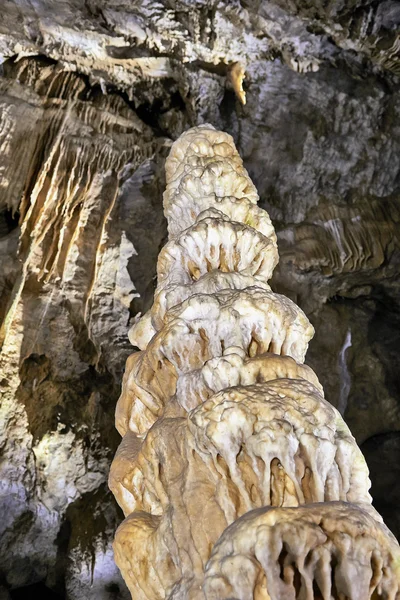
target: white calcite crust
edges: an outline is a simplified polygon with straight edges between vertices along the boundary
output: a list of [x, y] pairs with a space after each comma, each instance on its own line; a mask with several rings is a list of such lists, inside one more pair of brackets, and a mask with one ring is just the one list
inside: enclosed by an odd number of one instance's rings
[[[291, 356], [299, 362], [303, 362], [309, 341], [315, 332], [302, 310], [288, 298], [255, 286], [240, 290], [222, 290], [211, 295], [199, 294], [169, 310], [166, 316], [166, 329], [176, 326], [185, 328], [186, 339], [193, 335], [202, 339], [202, 356], [209, 358], [221, 355], [228, 347], [240, 347], [250, 357], [266, 352], [270, 352]], [[177, 366], [183, 373], [203, 362], [203, 358], [196, 355], [176, 357]], [[164, 342], [164, 348], [170, 345]]]
[[[214, 206], [218, 209], [220, 201], [229, 198], [233, 203], [233, 208], [236, 200], [244, 200], [244, 205], [249, 203], [256, 204], [259, 198], [256, 190], [236, 150], [232, 137], [228, 134], [215, 130], [209, 125], [202, 125], [186, 132], [173, 144], [166, 165], [167, 186], [164, 195], [164, 211], [168, 221], [168, 230], [172, 237], [194, 222], [200, 212]], [[241, 220], [230, 214], [231, 220]], [[238, 210], [243, 214], [243, 208]]]
[[160, 329], [162, 325], [167, 311], [177, 305], [182, 303], [190, 297], [199, 294], [205, 294], [210, 295], [222, 290], [231, 289], [245, 289], [252, 286], [256, 282], [257, 287], [270, 291], [270, 286], [261, 278], [235, 272], [222, 272], [218, 270], [214, 270], [204, 274], [196, 281], [192, 280], [185, 284], [177, 284], [173, 283], [157, 289], [153, 306], [151, 310], [151, 321]]
[[220, 390], [237, 385], [249, 385], [281, 378], [303, 379], [313, 384], [322, 395], [322, 387], [315, 374], [308, 366], [300, 364], [290, 357], [266, 353], [250, 358], [242, 348], [233, 346], [226, 349], [222, 356], [213, 358], [205, 362], [203, 366], [177, 377], [169, 362], [165, 371], [152, 369], [145, 352], [137, 352], [131, 355], [128, 360], [122, 385], [122, 392], [117, 404], [116, 415], [116, 426], [122, 437], [129, 430], [140, 435], [149, 429], [154, 422], [154, 414], [162, 410], [167, 398], [174, 398], [174, 403], [182, 408], [186, 414]]
[[375, 520], [368, 512], [353, 504], [335, 502], [314, 504], [293, 508], [265, 508], [251, 511], [228, 528], [215, 546], [205, 571], [204, 586], [204, 597], [208, 600], [262, 600], [330, 599], [366, 600], [382, 598], [394, 600], [399, 597], [400, 565], [400, 553], [398, 544], [385, 526]]
[[[289, 299], [272, 291], [268, 283], [278, 259], [276, 237], [268, 214], [257, 207], [258, 196], [229, 135], [204, 124], [183, 134], [173, 145], [166, 163], [167, 187], [163, 197], [170, 239], [159, 255], [154, 306], [130, 329], [130, 341], [141, 349], [128, 358], [115, 423], [123, 438], [110, 470], [109, 485], [126, 517], [117, 532], [114, 545], [115, 558], [134, 600], [400, 600], [400, 548], [371, 505], [369, 472], [362, 454], [339, 412], [324, 399], [322, 387], [313, 371], [303, 363], [314, 329], [301, 309]], [[233, 82], [239, 94], [244, 72], [239, 69]]]
[[271, 277], [278, 260], [278, 255], [276, 247], [267, 237], [250, 227], [237, 222], [229, 221], [222, 213], [220, 217], [210, 217], [202, 219], [194, 225], [180, 234], [178, 238], [168, 242], [160, 253], [157, 267], [158, 283], [158, 288], [173, 284], [186, 284], [192, 281], [196, 281], [205, 273], [216, 270], [226, 273], [240, 273], [246, 275], [256, 276], [262, 280], [268, 281]]
[[188, 411], [210, 398], [214, 393], [233, 386], [246, 386], [281, 378], [298, 379], [304, 379], [314, 385], [323, 396], [323, 389], [314, 372], [308, 366], [300, 364], [290, 357], [267, 353], [250, 358], [239, 347], [231, 347], [224, 352], [223, 356], [213, 358], [206, 362], [202, 368], [180, 376], [177, 383], [176, 396], [177, 403]]
[[[260, 505], [295, 506], [299, 504], [337, 500], [370, 504], [368, 468], [355, 440], [337, 410], [323, 399], [317, 388], [304, 380], [278, 379], [270, 382], [225, 389], [201, 404], [185, 418], [179, 417], [161, 419], [143, 441], [129, 430], [125, 435], [111, 468], [112, 488], [125, 515], [138, 510], [144, 510], [159, 515], [171, 505], [175, 505], [173, 488], [160, 474], [169, 460], [171, 473], [174, 468], [180, 479], [180, 491], [186, 490], [189, 495], [197, 465], [201, 460], [203, 475], [216, 488], [215, 496], [229, 523], [241, 513]], [[172, 463], [166, 441], [171, 434], [182, 449]], [[223, 473], [227, 481], [219, 481]]]
[[[171, 505], [175, 507], [173, 487], [160, 474], [170, 460], [170, 471], [177, 470], [174, 478], [180, 477], [180, 493], [186, 489], [188, 495], [193, 484], [192, 477], [201, 461], [203, 474], [215, 488], [216, 501], [223, 509], [229, 523], [241, 513], [263, 505], [286, 506], [336, 500], [364, 503], [370, 503], [368, 469], [364, 459], [349, 430], [337, 410], [323, 399], [318, 389], [307, 381], [285, 378], [249, 386], [224, 389], [201, 404], [186, 417], [167, 415], [152, 428], [143, 440], [127, 430], [111, 468], [111, 485], [121, 507], [127, 515], [134, 511], [143, 510], [159, 515]], [[171, 462], [167, 440], [171, 435], [181, 448], [179, 455]], [[223, 473], [227, 481], [219, 481]]]
[[337, 410], [325, 400], [314, 386], [304, 380], [288, 379], [280, 379], [265, 383], [225, 389], [203, 403], [191, 413], [189, 421], [191, 433], [196, 441], [196, 450], [202, 455], [209, 455], [216, 463], [218, 455], [227, 465], [229, 476], [246, 499], [250, 508], [255, 499], [255, 491], [259, 486], [262, 505], [290, 506], [312, 502], [339, 500], [370, 502], [368, 469], [364, 459], [348, 428]]
[[303, 312], [289, 299], [259, 287], [250, 287], [243, 290], [224, 290], [211, 294], [197, 294], [172, 308], [165, 314], [163, 327], [152, 339], [139, 356], [128, 363], [121, 396], [119, 403], [133, 411], [133, 415], [127, 416], [132, 430], [142, 435], [160, 415], [165, 405], [175, 393], [177, 378], [202, 367], [208, 360], [229, 353], [231, 348], [237, 348], [249, 358], [268, 352], [290, 356], [299, 362], [303, 361], [313, 329]]

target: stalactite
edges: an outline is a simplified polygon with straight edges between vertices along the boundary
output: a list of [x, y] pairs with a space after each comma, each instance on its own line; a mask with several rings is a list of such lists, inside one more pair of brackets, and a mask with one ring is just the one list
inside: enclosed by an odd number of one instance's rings
[[158, 284], [152, 309], [133, 328], [129, 339], [142, 350], [129, 358], [117, 411], [117, 427], [124, 437], [111, 468], [110, 486], [127, 517], [117, 531], [114, 545], [116, 560], [135, 600], [181, 600], [253, 599], [356, 600], [400, 598], [400, 548], [370, 503], [368, 470], [364, 458], [338, 411], [326, 401], [316, 375], [303, 363], [313, 329], [303, 312], [289, 299], [271, 291], [268, 284], [278, 260], [276, 238], [267, 214], [256, 207], [258, 196], [229, 135], [204, 125], [186, 132], [173, 146], [166, 164], [167, 186], [163, 201], [171, 238], [158, 257]]

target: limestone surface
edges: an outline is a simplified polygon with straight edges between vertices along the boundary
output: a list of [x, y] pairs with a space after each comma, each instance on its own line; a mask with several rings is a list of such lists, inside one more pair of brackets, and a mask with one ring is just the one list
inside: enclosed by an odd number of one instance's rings
[[352, 600], [376, 598], [397, 598], [399, 594], [399, 548], [397, 542], [384, 526], [359, 507], [346, 503], [337, 502], [285, 509], [267, 508], [251, 511], [228, 528], [216, 545], [206, 569], [204, 588], [207, 600], [249, 599], [294, 600], [301, 597], [306, 600], [340, 598]]
[[[400, 547], [371, 504], [369, 471], [364, 458], [340, 413], [324, 397], [322, 388], [314, 372], [303, 364], [313, 329], [304, 313], [290, 299], [269, 290], [268, 282], [277, 263], [276, 234], [263, 235], [251, 223], [235, 220], [239, 199], [229, 215], [215, 209], [221, 195], [242, 195], [249, 203], [256, 199], [231, 137], [205, 124], [186, 133], [174, 143], [166, 163], [167, 185], [164, 203], [171, 238], [159, 255], [154, 307], [131, 329], [130, 340], [141, 349], [128, 359], [121, 395], [117, 405], [116, 425], [123, 438], [110, 470], [109, 485], [126, 517], [117, 531], [114, 544], [116, 561], [134, 599], [147, 600], [267, 599], [310, 600], [400, 598]], [[193, 223], [177, 218], [176, 206], [185, 208]], [[202, 173], [210, 170], [206, 185], [202, 188]], [[188, 187], [179, 185], [190, 174]]]
[[[170, 241], [203, 218], [226, 217], [256, 230], [274, 244], [273, 219], [280, 259], [269, 282], [257, 277], [257, 288], [286, 296], [302, 308], [316, 332], [309, 345], [306, 362], [317, 372], [326, 396], [348, 423], [370, 465], [374, 505], [399, 538], [400, 534], [398, 469], [400, 418], [398, 375], [400, 368], [400, 253], [399, 234], [400, 104], [398, 38], [400, 19], [398, 2], [295, 0], [197, 0], [62, 0], [8, 0], [1, 3], [0, 62], [0, 494], [0, 597], [55, 595], [71, 600], [123, 600], [129, 595], [113, 561], [111, 541], [122, 515], [106, 486], [110, 462], [121, 439], [112, 423], [126, 357], [132, 352], [127, 333], [145, 313], [146, 344], [164, 325], [165, 312], [194, 295], [249, 288], [253, 275], [208, 271], [197, 281], [161, 288], [152, 308], [158, 255], [166, 241], [167, 225], [163, 216], [164, 162], [173, 141], [187, 130], [189, 146], [194, 140], [189, 128], [211, 122], [221, 143], [219, 154], [192, 154], [185, 175], [167, 184], [175, 208], [169, 223]], [[158, 410], [182, 416], [228, 386], [257, 384], [288, 377], [319, 385], [313, 372], [292, 359], [268, 352], [249, 357], [246, 348], [232, 347], [177, 380], [174, 402], [165, 403], [161, 389], [146, 416], [143, 431], [150, 429]], [[136, 419], [127, 394], [118, 405], [122, 435]], [[241, 173], [235, 184], [228, 180], [231, 168]], [[203, 190], [214, 200], [211, 209]]]

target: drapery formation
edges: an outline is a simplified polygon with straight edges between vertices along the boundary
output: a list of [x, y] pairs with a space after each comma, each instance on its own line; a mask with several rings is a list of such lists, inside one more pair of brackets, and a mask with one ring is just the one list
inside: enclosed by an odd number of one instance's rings
[[110, 486], [126, 516], [117, 532], [114, 546], [116, 561], [135, 600], [233, 600], [332, 600], [400, 599], [400, 547], [370, 503], [368, 471], [365, 460], [338, 411], [326, 401], [315, 373], [303, 363], [313, 329], [303, 312], [289, 299], [271, 291], [268, 282], [278, 261], [275, 233], [267, 213], [257, 207], [258, 196], [230, 136], [205, 125], [187, 131], [174, 144], [166, 164], [167, 186], [164, 196], [164, 211], [168, 220], [169, 240], [158, 258], [158, 281], [153, 307], [131, 329], [130, 340], [141, 349], [128, 359], [115, 422], [123, 439], [111, 468]]

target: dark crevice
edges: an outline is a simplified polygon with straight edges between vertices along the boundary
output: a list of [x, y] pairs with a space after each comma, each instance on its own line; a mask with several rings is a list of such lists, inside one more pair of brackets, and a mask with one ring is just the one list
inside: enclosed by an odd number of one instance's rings
[[0, 212], [0, 239], [6, 236], [18, 227], [19, 223], [20, 213], [11, 209], [6, 209]]
[[370, 476], [372, 485], [371, 490], [371, 494], [373, 498], [373, 504], [376, 509], [382, 516], [386, 524], [399, 540], [400, 536], [400, 519], [398, 510], [398, 506], [400, 501], [400, 487], [398, 484], [400, 477], [400, 432], [388, 432], [375, 435], [366, 440], [361, 446], [361, 450], [365, 457], [370, 472]]
[[288, 552], [285, 545], [284, 543], [278, 559], [280, 570], [280, 577], [283, 581], [285, 580], [284, 573], [285, 568], [287, 565], [286, 563], [288, 555]]
[[123, 60], [134, 59], [139, 58], [162, 57], [169, 57], [170, 54], [163, 52], [158, 52], [153, 49], [149, 49], [146, 45], [142, 44], [141, 45], [123, 46], [106, 46], [106, 51], [109, 56], [116, 59]]
[[147, 125], [151, 127], [154, 133], [158, 136], [168, 136], [169, 132], [162, 127], [159, 122], [159, 117], [164, 114], [173, 109], [177, 109], [179, 111], [186, 112], [186, 107], [185, 102], [178, 90], [175, 90], [170, 94], [167, 106], [164, 99], [160, 98], [155, 98], [152, 102], [147, 101], [137, 104], [135, 111], [139, 118]]
[[54, 570], [54, 583], [52, 586], [53, 591], [59, 594], [60, 597], [65, 597], [66, 593], [65, 582], [65, 577], [68, 565], [68, 551], [71, 535], [71, 524], [68, 519], [64, 519], [62, 523], [55, 542], [57, 549], [56, 563]]
[[234, 90], [226, 89], [222, 100], [219, 107], [221, 118], [227, 129], [230, 129], [232, 122], [232, 117], [236, 110], [236, 105], [237, 99]]
[[9, 593], [11, 600], [28, 600], [36, 598], [42, 600], [58, 600], [65, 597], [64, 594], [61, 594], [50, 589], [46, 586], [44, 582], [39, 582], [34, 584], [20, 588], [12, 590], [11, 589]]

